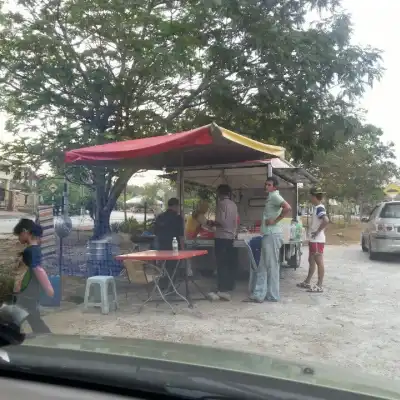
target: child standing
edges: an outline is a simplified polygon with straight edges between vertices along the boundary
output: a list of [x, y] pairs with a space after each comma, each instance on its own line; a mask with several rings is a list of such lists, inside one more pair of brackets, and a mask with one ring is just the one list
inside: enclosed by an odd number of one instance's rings
[[50, 329], [41, 318], [39, 308], [40, 291], [41, 287], [49, 297], [54, 297], [54, 290], [49, 280], [46, 272], [42, 266], [42, 257], [40, 243], [40, 239], [42, 235], [42, 227], [29, 219], [21, 219], [18, 224], [14, 227], [14, 235], [18, 236], [20, 243], [27, 245], [22, 254], [22, 261], [26, 267], [26, 271], [22, 278], [17, 282], [14, 289], [15, 295], [15, 302], [29, 313], [27, 320], [31, 327], [33, 333], [50, 333]]
[[[307, 278], [301, 283], [297, 284], [298, 287], [307, 289], [308, 292], [315, 293], [323, 293], [324, 263], [323, 257], [325, 241], [325, 229], [329, 222], [326, 212], [325, 207], [322, 203], [324, 192], [319, 188], [313, 188], [310, 192], [311, 201], [314, 207], [313, 208], [311, 223], [311, 232], [309, 240], [309, 269]], [[311, 285], [311, 280], [315, 272], [317, 266], [318, 272], [318, 280], [316, 285]]]

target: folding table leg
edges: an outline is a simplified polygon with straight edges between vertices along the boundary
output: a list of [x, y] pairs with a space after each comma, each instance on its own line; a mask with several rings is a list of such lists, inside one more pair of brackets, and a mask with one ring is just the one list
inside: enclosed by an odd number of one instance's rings
[[[173, 282], [175, 278], [176, 274], [178, 270], [179, 265], [179, 261], [177, 261], [177, 262], [172, 273], [172, 275], [169, 280], [168, 285], [165, 291], [164, 295], [167, 296], [171, 294], [176, 293], [173, 289], [172, 284], [171, 286], [171, 281]], [[169, 274], [169, 273], [166, 267], [167, 264], [165, 260], [164, 264], [165, 266], [166, 275]], [[179, 288], [179, 283], [178, 286]], [[175, 288], [177, 289], [176, 286]]]
[[[171, 278], [166, 267], [166, 261], [163, 261], [161, 267], [157, 267], [157, 269], [161, 269], [161, 274], [154, 279], [154, 286], [146, 301], [141, 305], [139, 309], [139, 314], [148, 302], [152, 301], [155, 294], [157, 291], [164, 303], [168, 304], [174, 314], [176, 314], [175, 309], [167, 300], [166, 296], [173, 293], [175, 294], [188, 304], [191, 309], [193, 306], [192, 302], [182, 295], [177, 289], [173, 281], [175, 275], [179, 268], [180, 261], [178, 261]], [[167, 293], [165, 294], [161, 289], [159, 285], [159, 281], [164, 275], [169, 282], [167, 288]], [[188, 288], [187, 269], [185, 275], [186, 288], [187, 292], [186, 293], [190, 296]]]
[[142, 304], [139, 308], [139, 313], [143, 310], [144, 306], [150, 301], [151, 301], [153, 296], [157, 290], [158, 286], [158, 283], [154, 282], [154, 286], [147, 298]]
[[205, 299], [211, 301], [209, 298], [200, 287], [194, 279], [193, 275], [189, 275], [189, 271], [190, 265], [187, 260], [186, 264], [185, 273], [185, 274], [186, 296], [190, 304], [190, 308], [193, 308], [193, 303], [190, 292], [189, 287], [189, 282], [191, 282]]
[[[165, 267], [165, 272], [169, 280], [174, 293], [178, 296], [188, 304], [188, 306], [191, 306], [191, 304], [186, 297], [185, 297], [181, 294], [179, 292], [175, 286], [168, 272]], [[173, 277], [175, 276], [175, 271], [178, 271], [179, 267], [180, 261], [178, 261], [174, 272]]]
[[190, 282], [193, 284], [204, 298], [212, 302], [206, 294], [197, 283], [192, 277], [192, 279], [189, 277]]
[[156, 287], [162, 299], [165, 303], [169, 305], [174, 315], [175, 314], [176, 314], [175, 308], [168, 302], [159, 286], [157, 285]]
[[[154, 294], [158, 291], [161, 295], [162, 300], [165, 301], [172, 309], [172, 306], [168, 303], [163, 295], [161, 290], [159, 286], [159, 281], [162, 276], [162, 274], [158, 276], [153, 280], [154, 286], [150, 293], [149, 293], [148, 297], [142, 304], [139, 308], [139, 313], [143, 310], [144, 306], [153, 299]], [[157, 270], [160, 268], [155, 265], [154, 266]], [[161, 271], [165, 271], [162, 265], [161, 270]], [[157, 307], [158, 303], [156, 303]], [[147, 276], [146, 279], [147, 281]]]
[[193, 308], [193, 303], [190, 292], [189, 287], [189, 279], [190, 281], [189, 272], [189, 264], [188, 260], [185, 260], [185, 283], [186, 297], [189, 304], [189, 308]]

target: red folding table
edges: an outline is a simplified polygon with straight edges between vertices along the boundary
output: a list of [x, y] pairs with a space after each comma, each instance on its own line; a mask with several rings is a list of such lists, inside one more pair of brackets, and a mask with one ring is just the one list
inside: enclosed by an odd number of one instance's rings
[[[126, 260], [141, 261], [147, 262], [157, 273], [153, 281], [154, 287], [146, 301], [140, 307], [139, 312], [143, 309], [144, 305], [153, 299], [154, 295], [158, 292], [162, 300], [169, 305], [174, 314], [175, 312], [174, 307], [170, 304], [166, 298], [166, 295], [175, 294], [182, 300], [186, 302], [191, 309], [193, 306], [189, 290], [189, 281], [195, 284], [197, 288], [206, 299], [206, 296], [193, 279], [189, 272], [189, 267], [187, 261], [192, 258], [208, 254], [208, 250], [183, 250], [176, 252], [169, 250], [151, 250], [121, 255], [117, 256], [116, 259], [122, 261]], [[186, 297], [181, 294], [177, 289], [174, 283], [174, 279], [177, 272], [181, 267], [182, 262], [184, 264], [185, 272], [184, 276], [186, 288]], [[172, 290], [167, 293], [163, 292], [159, 285], [159, 281], [162, 277], [166, 277], [169, 283], [168, 286]], [[177, 261], [171, 277], [166, 266], [166, 261]]]

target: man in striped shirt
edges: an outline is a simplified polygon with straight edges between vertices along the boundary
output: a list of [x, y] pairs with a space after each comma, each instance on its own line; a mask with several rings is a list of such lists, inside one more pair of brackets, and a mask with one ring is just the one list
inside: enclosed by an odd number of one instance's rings
[[218, 199], [216, 211], [215, 224], [216, 228], [215, 237], [215, 254], [217, 265], [217, 292], [210, 292], [208, 296], [212, 300], [222, 300], [229, 301], [231, 298], [230, 292], [234, 289], [235, 283], [236, 268], [237, 262], [233, 245], [237, 230], [238, 212], [236, 204], [231, 199], [231, 188], [227, 185], [223, 184], [218, 187], [217, 192]]
[[[323, 257], [325, 241], [325, 229], [329, 222], [326, 212], [325, 207], [322, 203], [324, 192], [319, 188], [314, 188], [310, 190], [311, 201], [314, 207], [313, 208], [311, 223], [311, 232], [309, 240], [309, 270], [307, 278], [296, 286], [303, 288], [312, 293], [323, 293], [324, 263]], [[317, 267], [318, 271], [318, 280], [316, 285], [311, 285], [311, 280]]]

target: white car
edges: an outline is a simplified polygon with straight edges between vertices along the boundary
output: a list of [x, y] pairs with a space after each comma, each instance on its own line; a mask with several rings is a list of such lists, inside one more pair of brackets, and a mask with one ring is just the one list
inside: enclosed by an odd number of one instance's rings
[[369, 253], [369, 257], [371, 260], [375, 259], [381, 254], [389, 253], [393, 254], [397, 253], [400, 254], [400, 201], [391, 201], [378, 204], [372, 211], [369, 217], [365, 217], [360, 220], [367, 224], [361, 235], [361, 246], [363, 251]]

